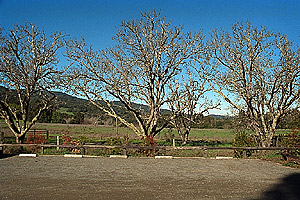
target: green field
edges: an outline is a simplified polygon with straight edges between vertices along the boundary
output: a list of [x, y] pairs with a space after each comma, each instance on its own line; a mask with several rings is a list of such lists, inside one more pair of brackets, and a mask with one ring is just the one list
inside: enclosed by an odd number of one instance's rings
[[[132, 130], [128, 128], [124, 127], [118, 127], [118, 128], [111, 126], [103, 126], [85, 125], [63, 124], [37, 124], [32, 128], [39, 129], [45, 129], [49, 130], [53, 134], [63, 134], [69, 132], [73, 137], [85, 136], [91, 138], [117, 137], [122, 137], [127, 136], [131, 138], [138, 138]], [[230, 129], [192, 129], [190, 133], [190, 138], [193, 139], [218, 140], [232, 140], [234, 137], [234, 131]], [[168, 138], [175, 138], [179, 139], [179, 135], [175, 129], [164, 129], [160, 134], [155, 137], [161, 139]]]
[[[77, 138], [81, 136], [84, 136], [91, 139], [100, 139], [110, 137], [119, 137], [123, 138], [125, 136], [134, 139], [139, 139], [132, 130], [125, 127], [118, 127], [118, 128], [111, 126], [102, 126], [98, 125], [96, 126], [92, 125], [76, 124], [56, 124], [38, 123], [31, 129], [45, 129], [50, 131], [50, 135], [54, 136], [58, 135], [62, 135], [69, 132], [71, 136]], [[234, 130], [230, 129], [192, 129], [190, 133], [190, 139], [201, 140], [206, 140], [213, 141], [211, 140], [226, 141], [232, 141], [235, 134]], [[175, 129], [164, 129], [160, 134], [155, 137], [158, 139], [173, 139], [171, 138], [179, 139], [180, 137]], [[0, 122], [0, 128], [1, 132], [5, 132], [5, 136], [13, 136], [7, 126], [4, 122]], [[276, 134], [285, 134], [291, 132], [291, 130], [281, 130], [276, 130]]]

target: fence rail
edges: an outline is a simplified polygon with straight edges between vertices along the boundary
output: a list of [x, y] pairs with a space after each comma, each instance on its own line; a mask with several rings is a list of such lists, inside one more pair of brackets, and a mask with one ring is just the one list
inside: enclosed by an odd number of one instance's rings
[[123, 149], [123, 154], [126, 154], [126, 151], [129, 149], [158, 150], [166, 150], [164, 151], [171, 150], [205, 150], [203, 151], [212, 150], [236, 150], [243, 151], [245, 156], [247, 151], [251, 150], [256, 151], [254, 150], [269, 151], [274, 150], [287, 151], [300, 150], [300, 147], [224, 147], [202, 146], [183, 147], [165, 146], [150, 146], [128, 145], [121, 145], [117, 146], [99, 145], [91, 144], [75, 145], [53, 144], [0, 144], [0, 149], [4, 150], [3, 149], [3, 147], [39, 147], [41, 150], [41, 154], [44, 154], [44, 149], [47, 148], [71, 148], [82, 149], [83, 151], [82, 152], [84, 156], [86, 150], [89, 149]]
[[204, 149], [211, 150], [300, 150], [300, 147], [233, 147], [203, 146], [185, 146], [181, 147], [167, 146], [148, 146], [128, 145], [117, 145], [119, 146], [101, 145], [87, 144], [79, 145], [69, 145], [59, 144], [61, 145], [53, 144], [0, 144], [0, 147], [38, 147], [51, 148], [55, 147], [66, 148], [106, 148], [110, 149], [114, 148], [118, 148], [139, 149], [157, 149], [178, 150], [206, 150]]

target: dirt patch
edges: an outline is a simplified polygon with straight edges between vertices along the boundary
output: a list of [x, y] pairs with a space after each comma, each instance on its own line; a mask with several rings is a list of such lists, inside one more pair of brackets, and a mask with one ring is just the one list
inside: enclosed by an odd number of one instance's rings
[[300, 183], [300, 170], [285, 167], [270, 162], [259, 160], [233, 159], [227, 160], [205, 159], [168, 159], [136, 158], [123, 159], [111, 158], [79, 158], [49, 157], [23, 158], [15, 156], [15, 157], [0, 159], [0, 167], [1, 171], [0, 184], [0, 199], [272, 199], [272, 195], [274, 190], [284, 197], [300, 198], [299, 191], [292, 186], [298, 187]]

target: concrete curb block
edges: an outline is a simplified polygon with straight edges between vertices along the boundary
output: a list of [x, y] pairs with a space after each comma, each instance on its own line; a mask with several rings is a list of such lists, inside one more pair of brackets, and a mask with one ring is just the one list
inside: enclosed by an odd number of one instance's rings
[[83, 156], [81, 155], [67, 154], [65, 154], [64, 157], [68, 157], [77, 158], [83, 158]]
[[223, 157], [219, 156], [221, 157], [216, 157], [216, 159], [233, 159], [233, 157]]
[[37, 157], [37, 155], [35, 154], [19, 154], [19, 157]]
[[155, 159], [172, 159], [174, 157], [170, 156], [155, 156]]
[[208, 158], [202, 157], [173, 157], [173, 159], [206, 159]]
[[128, 158], [128, 156], [126, 155], [110, 155], [110, 158]]

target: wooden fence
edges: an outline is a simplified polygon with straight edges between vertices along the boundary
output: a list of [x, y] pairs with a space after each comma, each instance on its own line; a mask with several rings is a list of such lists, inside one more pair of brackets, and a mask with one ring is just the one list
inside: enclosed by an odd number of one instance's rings
[[102, 145], [88, 144], [78, 145], [74, 145], [42, 144], [0, 144], [0, 155], [1, 153], [1, 148], [3, 151], [3, 147], [37, 147], [41, 149], [41, 154], [45, 154], [44, 153], [45, 148], [64, 148], [81, 149], [81, 152], [84, 156], [87, 149], [122, 149], [124, 155], [129, 149], [150, 150], [161, 150], [165, 151], [172, 150], [203, 150], [204, 152], [204, 157], [207, 157], [207, 151], [210, 150], [224, 150], [243, 151], [243, 156], [246, 157], [246, 152], [250, 150], [253, 151], [272, 151], [276, 150], [283, 151], [289, 151], [300, 150], [300, 147], [224, 147], [202, 146], [181, 147], [167, 146], [143, 146], [135, 145], [137, 146], [131, 145], [112, 146]]
[[[55, 148], [58, 150], [61, 148], [80, 149], [81, 154], [85, 155], [87, 149], [119, 149], [123, 150], [123, 154], [126, 154], [130, 149], [147, 150], [162, 150], [165, 152], [172, 150], [202, 150], [204, 157], [207, 157], [207, 150], [225, 150], [242, 151], [243, 158], [247, 156], [246, 155], [247, 151], [276, 151], [276, 150], [284, 152], [289, 151], [293, 151], [297, 150], [300, 151], [300, 147], [277, 147], [279, 146], [273, 147], [229, 147], [207, 146], [188, 146], [190, 147], [184, 146], [175, 146], [175, 141], [173, 138], [173, 146], [150, 146], [128, 145], [114, 146], [90, 144], [76, 145], [69, 145], [71, 144], [66, 145], [60, 144], [60, 136], [52, 136], [56, 138], [56, 144], [4, 144], [5, 137], [3, 131], [0, 135], [0, 154], [3, 154], [3, 147], [35, 147], [41, 150], [40, 153], [44, 155], [44, 150], [47, 148]], [[41, 134], [46, 135], [47, 140], [49, 137], [49, 130], [40, 130], [34, 129], [29, 132], [35, 134]], [[275, 138], [277, 142], [278, 144], [278, 138]]]

